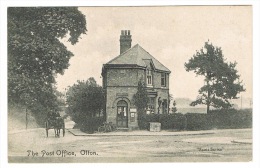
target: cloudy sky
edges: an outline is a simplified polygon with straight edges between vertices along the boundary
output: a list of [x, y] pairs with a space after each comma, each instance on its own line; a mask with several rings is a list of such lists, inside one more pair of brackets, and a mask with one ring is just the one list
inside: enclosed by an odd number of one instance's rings
[[221, 47], [225, 58], [229, 61], [238, 63], [237, 68], [245, 86], [247, 92], [242, 93], [243, 97], [252, 98], [252, 8], [249, 6], [175, 6], [170, 7], [80, 7], [79, 10], [86, 15], [87, 25], [88, 30], [87, 35], [83, 35], [79, 42], [73, 46], [63, 40], [69, 50], [73, 52], [75, 56], [70, 61], [70, 67], [65, 71], [64, 75], [58, 75], [57, 80], [57, 87], [61, 92], [68, 86], [74, 84], [78, 80], [85, 80], [93, 76], [101, 86], [102, 82], [101, 73], [102, 65], [119, 55], [119, 38], [121, 30], [131, 30], [132, 38], [132, 46], [138, 43], [140, 45], [163, 64], [171, 70], [170, 81], [170, 92], [175, 97], [185, 97], [195, 99], [198, 94], [198, 90], [204, 83], [202, 77], [198, 77], [192, 72], [186, 72], [183, 65], [192, 57], [195, 52], [203, 47], [208, 38], [213, 45]]

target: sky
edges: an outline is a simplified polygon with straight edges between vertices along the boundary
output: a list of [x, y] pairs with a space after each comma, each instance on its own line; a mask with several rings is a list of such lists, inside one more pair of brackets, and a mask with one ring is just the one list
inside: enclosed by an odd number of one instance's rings
[[65, 71], [64, 75], [58, 75], [56, 80], [58, 90], [63, 91], [67, 87], [73, 85], [78, 80], [86, 80], [90, 77], [94, 77], [99, 84], [102, 85], [102, 80], [101, 75], [102, 65], [119, 55], [119, 39], [121, 30], [130, 30], [132, 37], [132, 47], [137, 43], [163, 64], [171, 70], [170, 79], [170, 92], [174, 98], [185, 98], [196, 99], [200, 87], [204, 84], [203, 77], [197, 75], [193, 72], [189, 72], [185, 71], [184, 64], [195, 54], [196, 50], [200, 50], [208, 40], [215, 46], [221, 47], [224, 55], [228, 62], [237, 62], [237, 68], [246, 90], [241, 95], [246, 98], [252, 98], [252, 84], [253, 80], [252, 73], [252, 10], [250, 6], [170, 6], [166, 7], [80, 7], [79, 10], [86, 16], [87, 24], [87, 34], [82, 36], [78, 43], [74, 46], [69, 44], [66, 39], [62, 39], [67, 48], [75, 54], [71, 59], [69, 68]]

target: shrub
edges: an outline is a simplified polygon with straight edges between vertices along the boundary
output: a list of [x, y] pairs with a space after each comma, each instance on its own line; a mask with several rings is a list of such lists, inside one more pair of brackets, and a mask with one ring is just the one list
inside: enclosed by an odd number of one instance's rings
[[159, 117], [159, 121], [161, 124], [161, 129], [171, 129], [184, 130], [186, 129], [187, 121], [186, 123], [186, 118], [183, 114], [177, 113], [173, 113], [175, 114], [160, 114]]
[[159, 114], [144, 114], [140, 116], [139, 117], [139, 122], [138, 120], [139, 129], [145, 129], [149, 130], [149, 122], [159, 122]]
[[85, 119], [84, 122], [83, 121], [80, 125], [80, 130], [84, 132], [92, 134], [93, 133], [98, 130], [98, 127], [102, 125], [105, 121], [104, 117], [89, 117]]
[[251, 128], [252, 126], [252, 110], [248, 109], [244, 110], [240, 110], [230, 109], [228, 110], [211, 110], [208, 114], [190, 113], [185, 114], [185, 115], [187, 119], [187, 130], [207, 130], [215, 128], [218, 129], [230, 129], [247, 128]]
[[186, 114], [185, 115], [185, 116], [187, 120], [187, 130], [202, 130], [211, 129], [211, 120], [208, 116], [207, 114], [193, 113], [188, 113]]
[[251, 128], [252, 126], [252, 111], [251, 109], [247, 109], [239, 110], [232, 109], [228, 110], [212, 110], [209, 114], [209, 115], [212, 120], [212, 125], [216, 128], [221, 128], [225, 129], [230, 128], [230, 129], [237, 128]]
[[149, 122], [161, 122], [161, 129], [191, 130], [208, 130], [217, 128], [218, 129], [225, 129], [248, 128], [252, 128], [252, 110], [248, 109], [240, 110], [231, 109], [227, 110], [212, 110], [207, 114], [195, 113], [179, 114], [181, 113], [167, 114], [145, 114], [139, 117], [139, 129], [149, 129]]
[[182, 130], [186, 129], [186, 119], [184, 115], [179, 113], [174, 113], [176, 114], [146, 114], [141, 116], [143, 117], [140, 117], [139, 128], [141, 129], [145, 129], [149, 130], [149, 126], [150, 126], [149, 122], [160, 122], [161, 124], [161, 129], [173, 129]]

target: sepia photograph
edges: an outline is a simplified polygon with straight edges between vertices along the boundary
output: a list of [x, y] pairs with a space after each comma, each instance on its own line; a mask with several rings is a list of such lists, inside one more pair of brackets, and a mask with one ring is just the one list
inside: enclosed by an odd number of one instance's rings
[[33, 163], [192, 163], [235, 162], [253, 163], [254, 154], [253, 106], [255, 102], [253, 96], [253, 5], [196, 5], [110, 6], [7, 6], [7, 13], [7, 150], [8, 164]]

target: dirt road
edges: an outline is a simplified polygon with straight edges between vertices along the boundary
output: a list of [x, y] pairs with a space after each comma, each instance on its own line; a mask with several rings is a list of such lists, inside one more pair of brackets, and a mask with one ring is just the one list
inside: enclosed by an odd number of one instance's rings
[[195, 162], [220, 162], [243, 161], [248, 161], [252, 160], [252, 129], [223, 130], [216, 130], [214, 134], [185, 135], [171, 136], [75, 136], [67, 131], [65, 137], [55, 138], [53, 130], [50, 130], [49, 136], [47, 139], [44, 128], [38, 128], [25, 131], [21, 131], [10, 133], [8, 137], [9, 147], [9, 162], [94, 162]]

